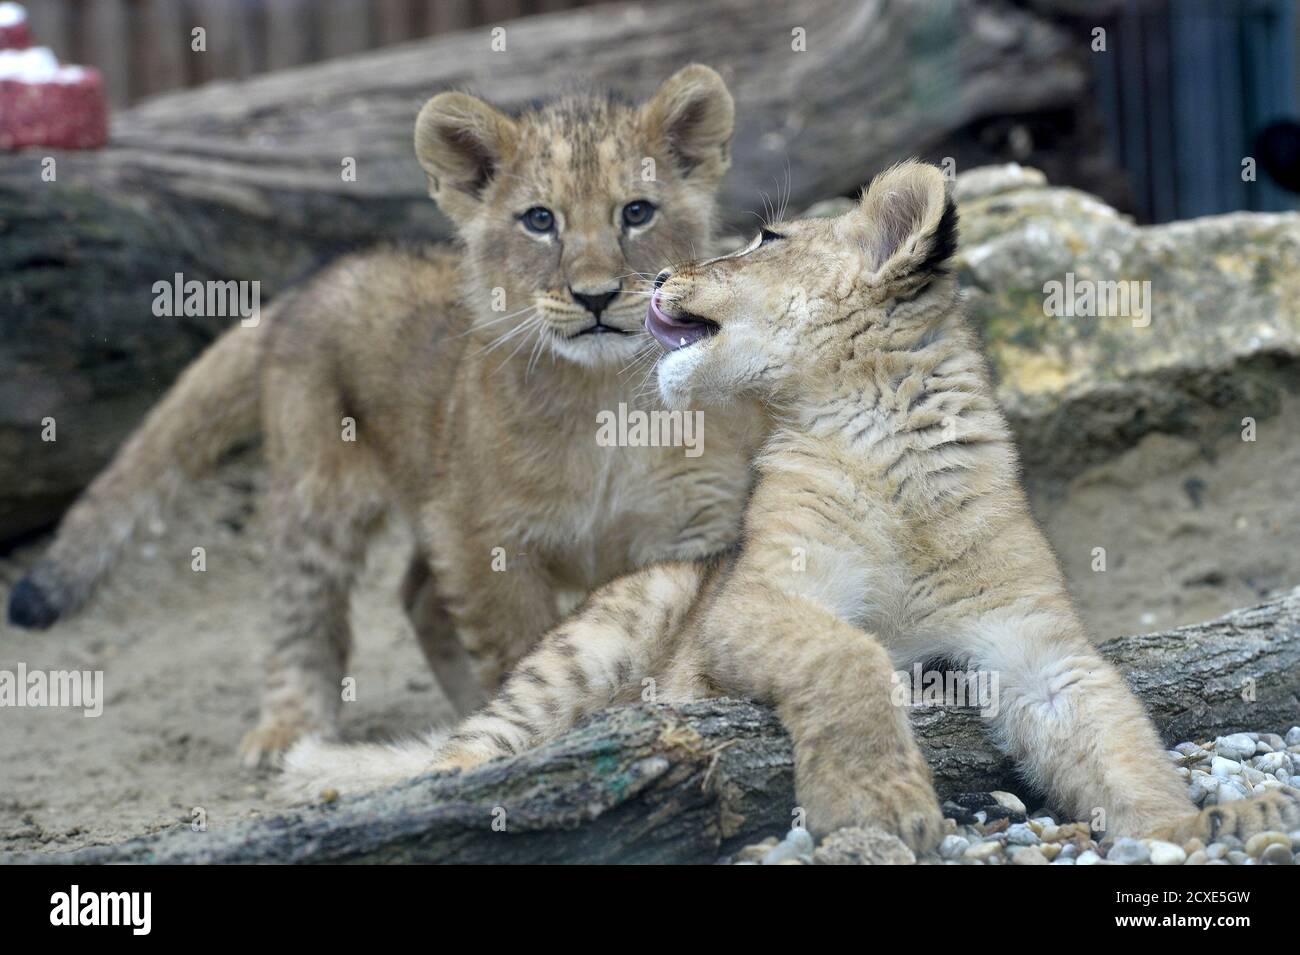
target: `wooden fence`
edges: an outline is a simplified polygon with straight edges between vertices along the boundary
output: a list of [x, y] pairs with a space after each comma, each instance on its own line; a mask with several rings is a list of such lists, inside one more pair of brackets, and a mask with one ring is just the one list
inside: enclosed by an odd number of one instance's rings
[[[234, 78], [350, 54], [447, 31], [470, 28], [518, 17], [589, 5], [600, 0], [26, 0], [34, 44], [51, 47], [63, 62], [93, 65], [103, 72], [111, 104], [118, 108], [154, 93], [225, 78]], [[192, 51], [193, 29], [203, 28], [205, 52]]]

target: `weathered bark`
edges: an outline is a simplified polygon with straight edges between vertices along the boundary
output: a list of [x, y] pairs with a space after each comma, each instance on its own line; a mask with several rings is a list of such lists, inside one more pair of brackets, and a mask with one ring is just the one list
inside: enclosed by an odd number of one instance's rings
[[[603, 711], [551, 745], [465, 774], [426, 777], [380, 793], [200, 833], [184, 828], [123, 844], [30, 861], [131, 862], [708, 862], [738, 845], [787, 828], [795, 802], [791, 745], [776, 718], [764, 707], [738, 700], [710, 700], [683, 706], [633, 706]], [[1300, 720], [1300, 592], [1299, 588], [1283, 598], [1212, 621], [1166, 632], [1115, 639], [1101, 646], [1106, 656], [1124, 669], [1168, 742], [1251, 729], [1284, 729]], [[1012, 766], [987, 742], [976, 715], [967, 710], [935, 709], [915, 713], [914, 724], [941, 794], [1016, 787]]]
[[[782, 0], [683, 0], [665, 5], [612, 5], [512, 22], [505, 52], [491, 52], [487, 30], [453, 34], [348, 59], [163, 96], [115, 116], [110, 147], [93, 153], [55, 153], [57, 181], [41, 180], [43, 149], [0, 157], [0, 517], [0, 541], [52, 522], [180, 369], [229, 320], [155, 318], [151, 285], [180, 271], [189, 279], [257, 280], [269, 298], [320, 255], [397, 235], [442, 239], [450, 233], [429, 199], [411, 144], [414, 115], [427, 97], [449, 87], [468, 87], [508, 107], [580, 79], [643, 97], [676, 68], [696, 60], [719, 67], [736, 93], [738, 116], [733, 168], [723, 190], [724, 209], [733, 221], [788, 193], [791, 208], [856, 188], [881, 166], [906, 155], [944, 148], [949, 135], [983, 117], [1076, 108], [1086, 87], [1079, 44], [1046, 20], [1006, 0], [809, 0], [794, 15]], [[42, 442], [39, 423], [50, 416], [59, 424], [59, 442]], [[343, 181], [344, 158], [356, 160], [356, 181]], [[806, 30], [806, 51], [792, 50], [795, 28]]]

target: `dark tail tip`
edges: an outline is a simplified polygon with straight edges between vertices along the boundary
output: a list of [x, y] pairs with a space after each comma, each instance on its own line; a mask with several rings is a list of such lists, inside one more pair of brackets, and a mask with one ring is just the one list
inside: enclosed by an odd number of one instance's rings
[[27, 629], [45, 629], [52, 625], [60, 616], [61, 609], [46, 591], [28, 575], [19, 580], [10, 593], [7, 615], [10, 624]]

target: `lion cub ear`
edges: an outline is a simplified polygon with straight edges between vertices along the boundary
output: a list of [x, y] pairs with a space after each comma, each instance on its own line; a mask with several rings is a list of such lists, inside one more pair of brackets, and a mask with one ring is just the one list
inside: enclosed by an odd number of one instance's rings
[[863, 195], [858, 206], [844, 217], [863, 250], [870, 268], [881, 281], [913, 274], [939, 271], [957, 249], [957, 212], [942, 172], [933, 165], [909, 160], [888, 169], [876, 176]]
[[415, 149], [418, 160], [428, 175], [430, 195], [450, 217], [458, 220], [475, 213], [484, 189], [504, 163], [512, 156], [518, 141], [518, 128], [511, 118], [480, 99], [461, 92], [445, 92], [432, 97], [421, 110], [415, 124]]
[[732, 97], [720, 75], [708, 66], [694, 64], [683, 68], [665, 81], [640, 111], [641, 128], [648, 141], [665, 148], [683, 175], [711, 180], [720, 179], [730, 165], [730, 141], [734, 126], [734, 105]]

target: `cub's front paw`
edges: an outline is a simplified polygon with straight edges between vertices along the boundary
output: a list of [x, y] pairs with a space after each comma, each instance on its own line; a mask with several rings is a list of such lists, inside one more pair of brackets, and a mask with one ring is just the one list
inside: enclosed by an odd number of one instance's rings
[[300, 739], [308, 735], [329, 736], [322, 727], [299, 723], [279, 721], [264, 721], [244, 736], [239, 748], [239, 759], [248, 769], [276, 765], [288, 749]]
[[915, 853], [924, 853], [936, 847], [944, 834], [944, 820], [927, 769], [890, 770], [880, 776], [842, 772], [810, 774], [797, 785], [799, 802], [806, 809], [809, 828], [819, 834], [846, 827], [875, 826], [894, 833]]
[[1244, 799], [1211, 807], [1190, 815], [1176, 824], [1152, 833], [1155, 837], [1181, 842], [1194, 838], [1210, 843], [1225, 835], [1233, 835], [1245, 841], [1258, 832], [1275, 831], [1291, 832], [1300, 827], [1300, 789], [1284, 787], [1280, 789], [1271, 789]]

